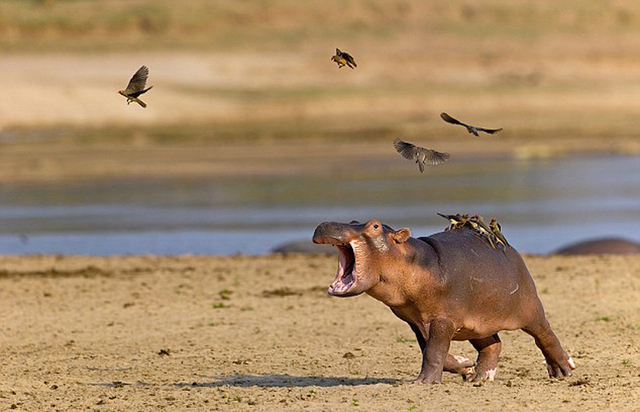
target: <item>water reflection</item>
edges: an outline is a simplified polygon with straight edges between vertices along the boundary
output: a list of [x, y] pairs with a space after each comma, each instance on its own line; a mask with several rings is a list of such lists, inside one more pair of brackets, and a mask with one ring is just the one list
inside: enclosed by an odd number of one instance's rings
[[423, 235], [442, 229], [446, 224], [435, 212], [467, 212], [498, 216], [511, 243], [521, 251], [544, 253], [573, 240], [615, 234], [640, 241], [640, 224], [637, 220], [640, 210], [640, 157], [584, 157], [533, 162], [493, 161], [466, 163], [424, 174], [361, 176], [299, 177], [269, 179], [197, 179], [164, 181], [135, 179], [35, 187], [3, 186], [0, 190], [0, 253], [71, 253], [94, 254], [153, 253], [170, 254], [193, 253], [263, 253], [288, 240], [309, 239], [317, 223], [327, 220], [345, 221], [378, 218], [393, 226], [410, 226], [416, 234]]

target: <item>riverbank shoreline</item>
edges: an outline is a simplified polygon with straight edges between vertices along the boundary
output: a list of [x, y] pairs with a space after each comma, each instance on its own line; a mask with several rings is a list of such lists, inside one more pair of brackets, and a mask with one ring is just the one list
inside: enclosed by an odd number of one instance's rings
[[[324, 138], [265, 140], [240, 139], [236, 141], [208, 141], [164, 144], [139, 142], [110, 143], [107, 139], [86, 144], [64, 141], [42, 141], [26, 143], [4, 143], [0, 145], [0, 183], [33, 184], [53, 182], [141, 178], [179, 179], [186, 178], [264, 177], [309, 176], [332, 176], [341, 172], [353, 176], [384, 171], [391, 175], [405, 172], [415, 166], [401, 158], [392, 146], [392, 138], [356, 139]], [[447, 166], [472, 167], [475, 162], [488, 160], [531, 161], [583, 156], [636, 156], [640, 151], [640, 141], [628, 138], [594, 139], [540, 139], [530, 142], [525, 140], [493, 138], [474, 139], [465, 136], [444, 140], [422, 141], [418, 138], [410, 141], [452, 154]], [[437, 167], [428, 169], [431, 174], [439, 172]]]

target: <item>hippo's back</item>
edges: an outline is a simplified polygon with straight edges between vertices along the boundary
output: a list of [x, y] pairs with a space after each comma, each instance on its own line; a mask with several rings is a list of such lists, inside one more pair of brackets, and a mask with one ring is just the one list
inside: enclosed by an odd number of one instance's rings
[[482, 290], [491, 286], [500, 289], [506, 287], [510, 293], [517, 287], [528, 293], [535, 293], [535, 287], [530, 274], [521, 256], [511, 245], [504, 250], [500, 244], [493, 248], [487, 240], [472, 229], [463, 228], [444, 232], [440, 232], [427, 237], [420, 237], [419, 240], [428, 243], [433, 249], [438, 257], [438, 266], [442, 274], [451, 279], [459, 278], [459, 282], [464, 285], [470, 285], [477, 290], [480, 285]]
[[435, 251], [439, 258], [441, 265], [450, 270], [458, 271], [462, 269], [476, 268], [480, 270], [493, 270], [497, 267], [519, 271], [526, 267], [519, 253], [511, 245], [505, 249], [500, 245], [491, 246], [488, 240], [472, 229], [462, 228], [433, 234], [427, 237], [421, 237], [417, 239], [429, 244]]
[[472, 229], [462, 228], [419, 238], [419, 240], [428, 243], [438, 256], [438, 266], [440, 274], [448, 286], [449, 300], [456, 302], [462, 307], [468, 323], [473, 325], [472, 329], [480, 330], [491, 325], [499, 325], [496, 330], [503, 329], [518, 329], [531, 320], [532, 316], [539, 312], [541, 306], [532, 277], [519, 253], [510, 245], [504, 252], [500, 245], [493, 248], [486, 239]]

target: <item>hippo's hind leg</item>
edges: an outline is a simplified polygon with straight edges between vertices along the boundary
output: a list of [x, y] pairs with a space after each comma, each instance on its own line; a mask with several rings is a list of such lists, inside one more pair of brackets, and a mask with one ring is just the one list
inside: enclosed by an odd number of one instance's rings
[[543, 314], [537, 319], [537, 321], [522, 329], [527, 333], [531, 335], [535, 340], [536, 344], [541, 350], [545, 358], [547, 365], [547, 369], [550, 377], [555, 378], [566, 376], [570, 376], [575, 368], [575, 364], [569, 355], [565, 352], [560, 343]]
[[476, 363], [476, 369], [474, 374], [470, 379], [471, 381], [484, 380], [493, 381], [496, 373], [501, 347], [501, 342], [497, 333], [495, 335], [480, 339], [471, 339], [470, 342], [478, 352], [478, 357]]
[[[444, 371], [460, 374], [466, 380], [473, 372], [474, 361], [468, 358], [448, 353], [445, 360]], [[418, 342], [423, 356], [425, 356], [426, 343], [426, 339], [419, 327], [413, 324], [409, 323], [412, 330], [416, 336]]]

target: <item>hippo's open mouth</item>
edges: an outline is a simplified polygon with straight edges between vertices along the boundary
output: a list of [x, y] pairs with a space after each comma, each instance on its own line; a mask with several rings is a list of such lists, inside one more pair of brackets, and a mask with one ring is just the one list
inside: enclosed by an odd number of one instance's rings
[[313, 236], [313, 242], [317, 244], [326, 244], [334, 246], [338, 249], [338, 267], [336, 277], [327, 290], [329, 295], [343, 297], [356, 295], [363, 292], [362, 283], [366, 278], [363, 272], [367, 259], [367, 251], [366, 244], [359, 237], [356, 229], [361, 225], [356, 222], [347, 225], [334, 222], [324, 222], [317, 227]]
[[353, 242], [341, 244], [335, 244], [338, 250], [339, 257], [337, 273], [333, 283], [329, 286], [328, 293], [334, 296], [348, 296], [350, 291], [357, 282], [358, 278], [358, 269], [356, 252], [357, 248], [356, 241], [351, 241]]

